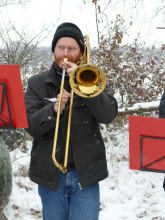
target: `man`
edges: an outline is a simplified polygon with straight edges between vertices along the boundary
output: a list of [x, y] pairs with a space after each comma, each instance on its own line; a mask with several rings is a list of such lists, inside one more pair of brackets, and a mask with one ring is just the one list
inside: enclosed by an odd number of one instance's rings
[[[70, 93], [69, 76], [72, 71], [77, 67], [77, 63], [80, 59], [84, 51], [84, 42], [81, 30], [73, 23], [66, 22], [60, 25], [56, 31], [52, 43], [52, 50], [55, 60], [50, 70], [34, 76], [28, 80], [28, 87], [25, 96], [25, 100], [29, 127], [27, 131], [34, 138], [31, 154], [30, 170], [29, 174], [31, 180], [38, 184], [38, 188], [42, 203], [44, 220], [65, 220], [69, 219], [76, 220], [97, 220], [99, 215], [99, 206], [100, 202], [99, 193], [99, 186], [98, 182], [106, 178], [108, 175], [105, 152], [105, 148], [99, 128], [99, 123], [107, 124], [114, 120], [117, 114], [117, 101], [113, 96], [111, 91], [107, 86], [100, 95], [92, 98], [83, 98], [75, 94], [74, 96], [70, 136], [69, 151], [67, 169], [67, 173], [62, 173], [54, 164], [52, 160], [52, 150], [53, 146], [55, 125], [59, 103], [59, 96], [60, 90], [62, 69], [64, 65], [68, 66], [64, 87], [66, 91], [63, 92], [62, 98], [60, 119], [56, 153], [56, 158], [60, 164], [63, 162], [65, 147]], [[68, 58], [68, 61], [63, 62], [63, 58]]]

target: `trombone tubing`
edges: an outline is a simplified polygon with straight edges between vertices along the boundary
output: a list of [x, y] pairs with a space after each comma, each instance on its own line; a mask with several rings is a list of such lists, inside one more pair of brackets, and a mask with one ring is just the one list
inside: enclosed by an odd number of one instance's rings
[[86, 40], [86, 51], [87, 49], [86, 54], [87, 52], [86, 64], [90, 64], [90, 50], [89, 37], [87, 36], [85, 36]]
[[65, 72], [66, 68], [63, 68], [62, 80], [61, 83], [60, 96], [58, 110], [57, 114], [56, 123], [54, 138], [53, 146], [52, 157], [53, 161], [56, 166], [56, 167], [60, 168], [60, 169], [62, 172], [65, 171], [65, 168], [60, 165], [57, 161], [55, 156], [57, 145], [57, 140], [59, 128], [59, 124], [61, 109], [62, 96], [64, 88], [64, 86]]
[[73, 97], [73, 90], [71, 91], [70, 104], [69, 113], [68, 124], [67, 131], [66, 144], [64, 160], [64, 164], [63, 166], [58, 163], [55, 156], [57, 145], [57, 140], [59, 128], [59, 124], [61, 109], [62, 96], [64, 89], [64, 83], [66, 67], [64, 67], [63, 70], [61, 85], [60, 93], [60, 97], [58, 109], [56, 123], [54, 139], [53, 147], [52, 156], [53, 161], [56, 166], [57, 167], [64, 173], [68, 172], [67, 171], [67, 165], [68, 157], [69, 145], [70, 135], [71, 119], [72, 115]]

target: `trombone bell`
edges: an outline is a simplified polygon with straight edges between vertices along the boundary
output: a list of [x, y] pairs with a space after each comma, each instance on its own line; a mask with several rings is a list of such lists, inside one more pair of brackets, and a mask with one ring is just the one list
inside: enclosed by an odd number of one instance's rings
[[106, 78], [105, 74], [101, 68], [92, 64], [83, 64], [79, 66], [71, 73], [69, 81], [70, 81], [70, 85], [72, 89], [74, 92], [75, 93], [80, 96], [89, 98], [92, 97], [99, 95], [104, 89], [106, 85]]

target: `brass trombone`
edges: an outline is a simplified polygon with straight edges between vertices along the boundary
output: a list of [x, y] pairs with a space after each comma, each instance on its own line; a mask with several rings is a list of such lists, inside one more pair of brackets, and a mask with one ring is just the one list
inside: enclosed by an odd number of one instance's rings
[[[69, 83], [72, 90], [71, 91], [70, 104], [69, 113], [68, 124], [66, 142], [65, 155], [64, 159], [64, 163], [60, 165], [57, 161], [55, 156], [56, 150], [57, 140], [59, 127], [59, 123], [61, 110], [62, 94], [64, 90], [64, 86], [65, 72], [67, 68], [65, 65], [63, 68], [63, 72], [61, 84], [60, 95], [59, 105], [57, 115], [55, 131], [53, 147], [52, 155], [52, 159], [54, 163], [63, 173], [67, 173], [67, 164], [68, 158], [69, 144], [70, 134], [71, 120], [72, 114], [73, 98], [73, 94], [75, 93], [80, 96], [83, 97], [90, 98], [99, 95], [104, 89], [106, 85], [106, 78], [105, 74], [102, 69], [95, 65], [91, 64], [90, 63], [90, 55], [89, 38], [90, 37], [86, 36], [84, 37], [85, 47], [84, 52], [82, 57], [78, 64], [78, 66], [70, 75]], [[67, 61], [67, 57], [63, 59], [66, 59], [66, 60], [63, 61]]]

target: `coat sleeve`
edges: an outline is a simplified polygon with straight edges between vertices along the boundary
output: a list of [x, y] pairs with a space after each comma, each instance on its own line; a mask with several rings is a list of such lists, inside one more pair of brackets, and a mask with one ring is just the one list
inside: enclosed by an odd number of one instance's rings
[[160, 101], [159, 110], [159, 118], [165, 118], [165, 90], [163, 94], [163, 95]]
[[42, 135], [46, 133], [50, 130], [55, 127], [56, 118], [56, 114], [54, 111], [54, 104], [55, 103], [51, 102], [44, 103], [43, 100], [37, 92], [35, 87], [35, 83], [31, 83], [31, 79], [28, 83], [27, 92], [26, 90], [25, 97], [25, 102], [27, 115], [29, 128], [25, 130], [32, 136], [35, 137], [43, 136]]
[[92, 98], [84, 98], [87, 106], [89, 110], [90, 113], [95, 117], [99, 124], [100, 123], [107, 124], [113, 121], [117, 115], [118, 111], [118, 106], [117, 101], [114, 97], [109, 87], [106, 86], [103, 92], [97, 96]]

